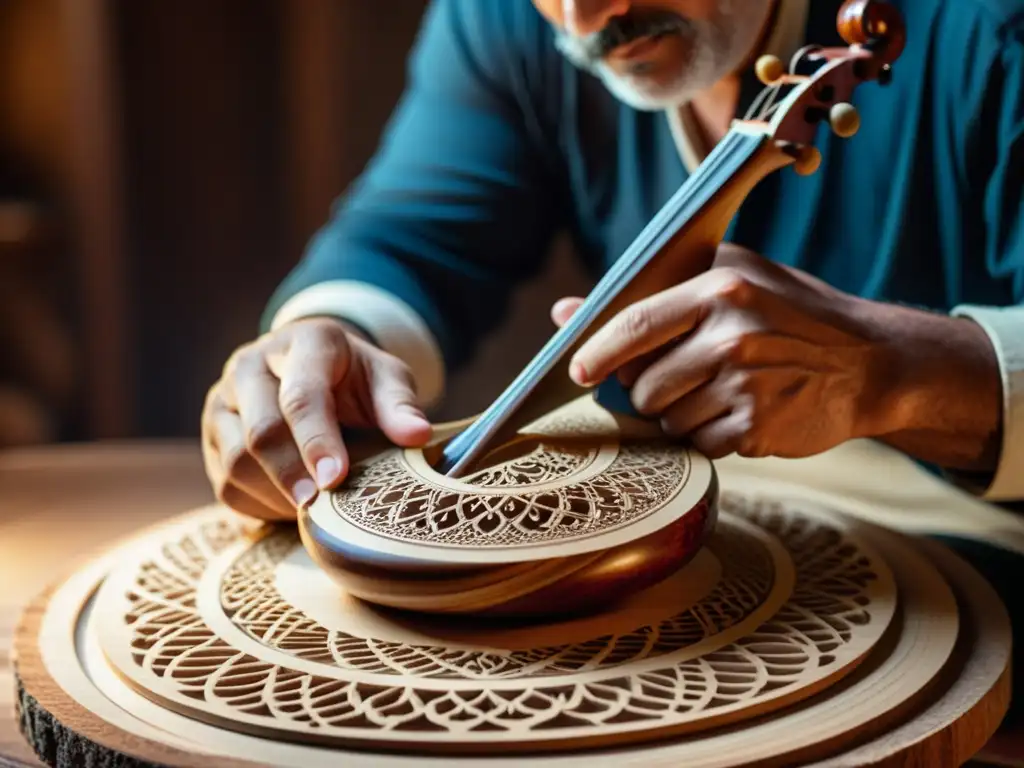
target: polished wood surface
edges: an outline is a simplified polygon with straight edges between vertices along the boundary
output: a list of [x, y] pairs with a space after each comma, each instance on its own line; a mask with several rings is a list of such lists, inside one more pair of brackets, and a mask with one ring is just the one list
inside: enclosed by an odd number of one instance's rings
[[901, 15], [896, 7], [880, 0], [847, 0], [840, 9], [838, 16], [838, 29], [843, 39], [850, 45], [864, 45], [879, 39], [884, 40], [885, 44], [884, 52], [878, 54], [887, 63], [891, 63], [899, 57], [905, 47], [907, 33]]
[[[142, 526], [165, 519], [186, 509], [213, 501], [203, 470], [198, 445], [189, 442], [82, 445], [0, 453], [0, 559], [0, 661], [0, 765], [39, 766], [22, 739], [13, 715], [10, 645], [11, 632], [22, 606], [47, 585], [117, 539], [129, 536]], [[1024, 765], [1024, 731], [1010, 720], [976, 764]]]

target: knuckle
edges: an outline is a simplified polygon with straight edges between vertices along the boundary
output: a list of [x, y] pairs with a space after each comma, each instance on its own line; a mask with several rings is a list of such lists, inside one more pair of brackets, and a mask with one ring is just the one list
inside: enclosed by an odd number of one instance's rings
[[303, 348], [318, 350], [318, 355], [324, 359], [337, 360], [346, 358], [354, 352], [350, 337], [350, 328], [340, 321], [332, 318], [322, 318], [312, 318], [304, 322], [297, 324], [293, 331], [295, 338], [301, 339]]
[[[314, 453], [322, 453], [326, 447], [327, 443], [325, 436], [319, 433], [315, 433], [301, 438], [298, 443], [298, 449], [302, 455], [310, 455]], [[302, 468], [296, 465], [297, 470]], [[294, 473], [290, 468], [289, 473]]]
[[730, 375], [726, 384], [728, 391], [734, 396], [750, 395], [754, 394], [756, 383], [754, 377], [749, 371], [739, 370]]
[[238, 359], [240, 352], [237, 350], [228, 357], [223, 366], [221, 372], [221, 380], [229, 380], [234, 377], [238, 368]]
[[320, 337], [333, 337], [344, 334], [346, 329], [344, 322], [336, 318], [327, 316], [314, 316], [302, 320], [293, 324], [292, 327], [295, 333], [300, 334], [308, 334]]
[[750, 364], [754, 361], [755, 350], [759, 340], [751, 333], [741, 333], [724, 342], [722, 350], [722, 360], [731, 367], [742, 367]]
[[731, 268], [723, 268], [720, 283], [718, 287], [717, 294], [720, 299], [735, 307], [749, 307], [754, 300], [757, 288], [755, 284], [750, 281], [748, 277], [738, 270]]
[[251, 370], [253, 366], [260, 358], [261, 354], [255, 344], [246, 344], [236, 349], [228, 358], [223, 368], [222, 375], [222, 379], [233, 379], [245, 374], [246, 370]]
[[290, 331], [294, 337], [301, 337], [323, 347], [333, 343], [337, 336], [343, 332], [340, 324], [335, 321], [325, 318], [311, 318], [294, 324]]
[[283, 388], [280, 393], [280, 406], [286, 417], [299, 418], [308, 413], [319, 401], [322, 395], [318, 387], [311, 383], [303, 381], [297, 381]]
[[652, 322], [649, 310], [640, 306], [635, 306], [623, 312], [617, 327], [618, 334], [627, 340], [634, 341], [644, 338], [651, 330]]
[[275, 416], [263, 419], [249, 426], [245, 432], [246, 447], [253, 453], [259, 453], [264, 452], [278, 443], [287, 431], [286, 425], [283, 419]]

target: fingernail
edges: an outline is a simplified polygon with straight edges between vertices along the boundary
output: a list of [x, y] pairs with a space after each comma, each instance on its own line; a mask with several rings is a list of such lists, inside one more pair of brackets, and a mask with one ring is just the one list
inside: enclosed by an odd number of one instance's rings
[[318, 491], [315, 483], [308, 478], [304, 478], [295, 483], [292, 489], [293, 498], [298, 507], [304, 507], [317, 495]]
[[339, 462], [334, 457], [322, 457], [316, 464], [316, 475], [319, 486], [322, 489], [326, 488], [335, 481], [340, 470]]
[[586, 386], [589, 382], [587, 372], [583, 364], [577, 361], [573, 361], [570, 366], [570, 376], [579, 386]]

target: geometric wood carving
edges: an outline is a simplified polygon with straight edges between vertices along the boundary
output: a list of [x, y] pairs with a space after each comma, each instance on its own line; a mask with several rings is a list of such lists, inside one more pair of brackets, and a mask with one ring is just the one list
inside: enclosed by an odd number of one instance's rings
[[[882, 637], [896, 612], [896, 587], [890, 569], [866, 542], [831, 521], [789, 515], [782, 509], [735, 507], [734, 513], [724, 512], [707, 549], [721, 565], [717, 582], [695, 602], [681, 589], [650, 622], [609, 632], [604, 627], [620, 624], [614, 615], [591, 620], [592, 634], [563, 643], [559, 625], [511, 626], [506, 644], [491, 622], [489, 643], [474, 643], [474, 620], [464, 619], [464, 637], [451, 628], [431, 644], [429, 624], [352, 601], [326, 627], [285, 599], [277, 586], [276, 571], [284, 563], [307, 558], [294, 528], [266, 528], [254, 537], [229, 517], [190, 522], [134, 549], [103, 586], [96, 600], [100, 646], [111, 667], [139, 692], [180, 713], [230, 729], [274, 738], [343, 745], [359, 742], [388, 750], [480, 752], [577, 747], [648, 740], [653, 734], [685, 733], [762, 715], [805, 698], [849, 674]], [[370, 613], [378, 631], [359, 633], [356, 612]], [[680, 573], [678, 583], [686, 584], [688, 569]]]
[[[587, 724], [551, 728], [534, 747], [560, 756], [530, 762], [588, 768], [598, 759], [624, 766], [719, 766], [804, 764], [852, 749], [858, 765], [885, 756], [949, 755], [957, 765], [991, 733], [1007, 704], [1008, 639], [1005, 614], [985, 583], [940, 546], [921, 551], [904, 538], [797, 499], [758, 494], [755, 481], [737, 489], [735, 479], [722, 498], [721, 522], [706, 550], [678, 575], [679, 611], [700, 617], [700, 637], [691, 622], [675, 626], [651, 612], [664, 598], [621, 606], [621, 621], [608, 616], [605, 638], [594, 618], [537, 626], [506, 625], [458, 629], [459, 621], [413, 620], [392, 611], [326, 602], [334, 583], [312, 584], [292, 527], [260, 528], [218, 507], [201, 510], [135, 537], [72, 576], [26, 613], [15, 646], [24, 707], [38, 728], [51, 711], [58, 718], [48, 731], [137, 757], [145, 764], [224, 765], [448, 767], [465, 759], [452, 754], [423, 758], [423, 752], [476, 752], [472, 766], [520, 766], [524, 757], [507, 753], [527, 742], [490, 739], [469, 727], [443, 738], [401, 725], [404, 716], [349, 739], [335, 721], [319, 740], [286, 729], [243, 722], [237, 713], [244, 696], [266, 689], [266, 668], [290, 669], [337, 683], [356, 676], [392, 690], [429, 691], [439, 701], [467, 703], [466, 692], [532, 686], [551, 693], [535, 713], [572, 705], [571, 691], [590, 691], [592, 699], [575, 714]], [[125, 670], [160, 678], [146, 648], [114, 658], [104, 652], [134, 617], [143, 636], [158, 604], [183, 618], [161, 640], [195, 645], [201, 624], [213, 628], [217, 643], [238, 644], [257, 661], [233, 691], [234, 706], [198, 718], [212, 681], [173, 702], [146, 684], [126, 685]], [[657, 670], [688, 668], [688, 663], [718, 681], [717, 696], [683, 700], [692, 715], [681, 714], [675, 692], [688, 689]], [[610, 737], [591, 724], [629, 700], [643, 716]], [[711, 606], [768, 605], [788, 577], [783, 604], [751, 631], [749, 606], [728, 610]], [[650, 724], [673, 717], [686, 734], [667, 739]], [[285, 706], [293, 723], [312, 699], [297, 695]], [[633, 620], [655, 629], [645, 647], [628, 628]], [[387, 701], [359, 699], [379, 716], [390, 713]], [[402, 632], [414, 640], [408, 657], [396, 652]], [[190, 659], [190, 663], [222, 665], [215, 652]], [[722, 590], [731, 581], [748, 585], [730, 598]], [[733, 629], [739, 636], [698, 648]], [[562, 646], [544, 639], [545, 632], [568, 638]], [[120, 622], [107, 601], [119, 594]], [[765, 598], [765, 563], [774, 574]], [[389, 706], [400, 709], [411, 700], [394, 698]], [[251, 704], [252, 720], [269, 717]], [[498, 716], [477, 712], [476, 724]]]
[[[937, 734], [958, 732], [969, 746], [1005, 712], [1008, 651], [1005, 614], [968, 568], [926, 557], [910, 541], [832, 509], [758, 490], [758, 481], [733, 475], [722, 488], [708, 459], [679, 446], [626, 435], [606, 411], [576, 402], [503, 448], [481, 472], [453, 482], [436, 476], [421, 451], [392, 451], [354, 464], [351, 483], [320, 498], [309, 514], [320, 522], [265, 526], [215, 505], [133, 536], [63, 582], [26, 612], [15, 648], [26, 734], [35, 745], [55, 738], [72, 746], [43, 754], [106, 762], [142, 761], [207, 767], [257, 759], [284, 766], [445, 766], [471, 757], [473, 766], [520, 765], [526, 753], [548, 755], [555, 765], [590, 768], [597, 755], [617, 765], [679, 765], [701, 768], [807, 763], [905, 729], [908, 760]], [[993, 660], [962, 712], [937, 716], [925, 735], [907, 725], [956, 686], [956, 670], [974, 670], [969, 652], [986, 637]], [[435, 601], [434, 612], [412, 613], [358, 598], [351, 577]], [[537, 573], [555, 572], [566, 609], [588, 592], [597, 611], [542, 610], [552, 594]], [[506, 609], [512, 587], [534, 604], [527, 612], [475, 614], [464, 598]]]
[[634, 432], [645, 436], [651, 427], [618, 418], [590, 398], [581, 398], [530, 425], [517, 439], [504, 444], [487, 466], [459, 480], [439, 474], [419, 449], [390, 449], [354, 465], [345, 483], [337, 490], [319, 496], [310, 507], [311, 519], [345, 544], [355, 543], [368, 552], [429, 563], [491, 565], [568, 556], [607, 549], [659, 529], [694, 506], [706, 496], [714, 474], [712, 464], [700, 454], [663, 440], [629, 441]]

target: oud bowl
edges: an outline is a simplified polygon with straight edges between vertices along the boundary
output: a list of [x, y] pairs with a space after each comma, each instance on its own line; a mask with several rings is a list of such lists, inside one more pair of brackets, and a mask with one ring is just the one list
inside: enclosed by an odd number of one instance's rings
[[[428, 460], [430, 450], [388, 449], [356, 464], [342, 488], [322, 494], [299, 515], [299, 531], [310, 557], [348, 594], [384, 607], [425, 613], [517, 617], [533, 617], [593, 613], [667, 579], [689, 563], [704, 545], [717, 520], [719, 491], [716, 472], [708, 458], [688, 448], [649, 437], [626, 439], [617, 421], [598, 421], [599, 430], [573, 410], [571, 419], [551, 422], [559, 427], [528, 434], [501, 449], [500, 461], [457, 481], [436, 473]], [[584, 409], [583, 416], [594, 419], [594, 412]]]
[[319, 524], [308, 509], [301, 510], [298, 523], [302, 541], [311, 558], [348, 594], [380, 606], [429, 614], [474, 615], [513, 618], [538, 618], [587, 614], [604, 610], [672, 576], [692, 561], [714, 530], [718, 509], [718, 479], [713, 475], [703, 497], [663, 528], [611, 547], [582, 554], [491, 565], [456, 563], [400, 557], [388, 552], [386, 545], [377, 550], [368, 550], [344, 541]]

